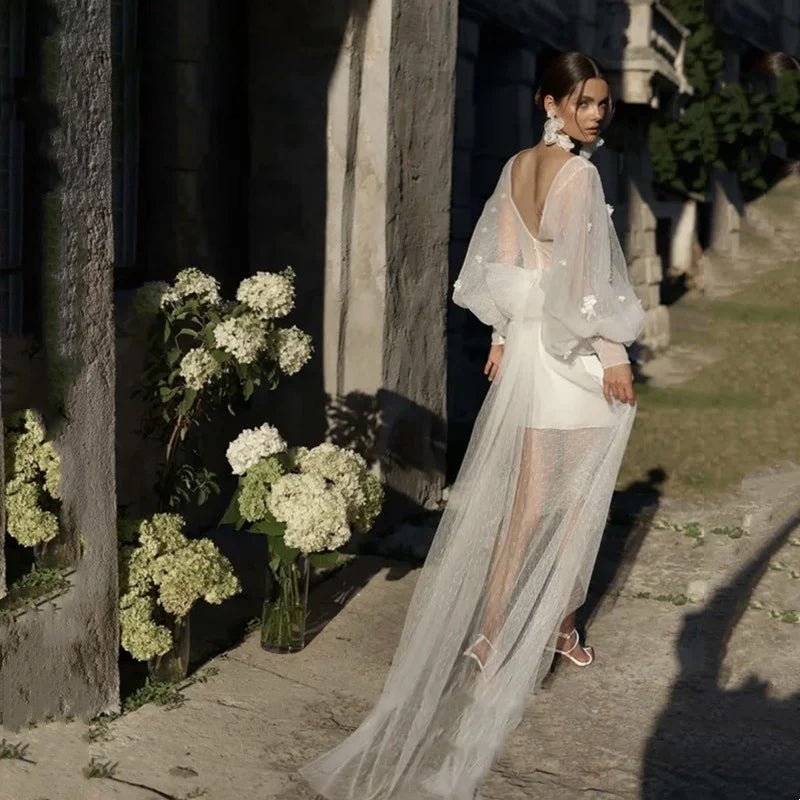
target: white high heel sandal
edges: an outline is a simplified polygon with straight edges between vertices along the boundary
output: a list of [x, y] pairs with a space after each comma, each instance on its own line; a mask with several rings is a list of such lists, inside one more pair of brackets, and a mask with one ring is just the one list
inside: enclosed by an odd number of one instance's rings
[[488, 638], [483, 634], [479, 634], [471, 646], [464, 651], [463, 650], [462, 656], [474, 659], [479, 666], [481, 672], [484, 672], [484, 665], [477, 654], [473, 650], [478, 643], [482, 640], [485, 640], [491, 649], [496, 652], [496, 648]]
[[566, 634], [559, 632], [557, 637], [569, 640], [575, 633], [575, 642], [565, 650], [554, 648], [555, 652], [564, 656], [578, 666], [583, 667], [587, 666], [593, 662], [594, 658], [594, 648], [591, 646], [585, 646], [584, 648], [589, 654], [589, 661], [580, 661], [570, 654], [580, 643], [580, 638], [576, 628], [573, 628], [570, 632]]

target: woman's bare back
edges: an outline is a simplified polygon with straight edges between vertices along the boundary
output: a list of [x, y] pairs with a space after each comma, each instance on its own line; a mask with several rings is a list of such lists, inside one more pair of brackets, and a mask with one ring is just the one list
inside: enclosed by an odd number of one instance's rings
[[560, 148], [548, 147], [538, 143], [536, 146], [520, 152], [512, 164], [510, 177], [513, 203], [531, 235], [538, 238], [540, 225], [546, 199], [555, 176], [566, 161], [575, 156]]

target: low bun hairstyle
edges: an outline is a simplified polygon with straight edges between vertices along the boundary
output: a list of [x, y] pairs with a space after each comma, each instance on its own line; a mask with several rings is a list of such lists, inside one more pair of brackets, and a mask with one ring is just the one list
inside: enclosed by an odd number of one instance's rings
[[751, 70], [757, 74], [773, 78], [778, 77], [786, 72], [800, 70], [800, 60], [790, 54], [783, 52], [772, 52], [762, 54], [754, 60], [751, 66]]
[[[544, 110], [544, 98], [548, 95], [552, 95], [556, 102], [560, 102], [565, 98], [570, 96], [577, 90], [580, 96], [588, 79], [594, 78], [607, 79], [595, 60], [580, 52], [575, 51], [556, 54], [548, 63], [542, 75], [539, 87], [534, 96], [534, 101], [539, 109]], [[613, 115], [613, 99], [609, 93], [609, 108], [603, 123], [603, 127], [607, 125]]]

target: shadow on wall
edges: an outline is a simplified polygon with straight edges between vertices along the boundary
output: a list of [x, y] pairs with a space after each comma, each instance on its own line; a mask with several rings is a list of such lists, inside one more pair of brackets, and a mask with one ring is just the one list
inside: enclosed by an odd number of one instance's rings
[[[353, 29], [352, 58], [361, 58], [371, 0], [337, 0], [321, 5], [310, 0], [283, 0], [271, 3], [249, 4], [249, 36], [250, 58], [249, 90], [251, 159], [249, 183], [249, 261], [253, 269], [276, 270], [289, 263], [296, 270], [296, 307], [291, 321], [312, 335], [315, 351], [312, 359], [297, 376], [291, 392], [259, 393], [252, 407], [257, 418], [273, 421], [291, 443], [313, 445], [321, 441], [327, 428], [323, 360], [326, 229], [330, 214], [348, 214], [347, 198], [336, 199], [333, 208], [328, 208], [328, 137], [330, 124], [347, 124], [349, 142], [354, 142], [357, 129], [361, 69], [351, 69], [350, 109], [330, 109], [328, 89], [350, 25]], [[341, 228], [349, 228], [342, 219]]]
[[[239, 4], [208, 0], [163, 8], [152, 0], [142, 0], [138, 36], [142, 59], [139, 221], [139, 280], [170, 280], [179, 269], [193, 265], [216, 275], [227, 297], [243, 277], [258, 270], [279, 271], [289, 263], [296, 270], [296, 308], [285, 322], [311, 333], [315, 350], [312, 360], [295, 376], [285, 378], [274, 392], [262, 388], [238, 417], [215, 421], [206, 438], [210, 465], [224, 480], [227, 474], [224, 453], [228, 443], [240, 430], [270, 421], [291, 444], [315, 445], [323, 439], [327, 426], [322, 357], [326, 224], [328, 213], [328, 88], [350, 24], [359, 38], [372, 0], [333, 0], [322, 7], [308, 0]], [[140, 359], [129, 341], [119, 341], [118, 428], [118, 472], [129, 479], [120, 500], [144, 508], [158, 454], [150, 442], [133, 444], [140, 414], [130, 398], [130, 375]], [[197, 525], [213, 525], [224, 502], [204, 506]], [[222, 494], [232, 488], [228, 480]]]
[[[395, 521], [429, 513], [440, 498], [432, 496], [425, 505], [411, 499], [415, 493], [416, 473], [426, 473], [432, 485], [444, 459], [446, 421], [428, 409], [395, 392], [381, 390], [374, 396], [359, 392], [351, 392], [341, 398], [330, 400], [328, 439], [338, 445], [355, 449], [371, 464], [380, 463], [384, 474], [390, 471], [393, 475], [392, 487], [384, 483], [386, 493], [383, 510], [375, 525], [375, 533], [379, 536], [390, 532]], [[421, 450], [416, 444], [422, 438], [427, 447]], [[403, 491], [403, 481], [408, 483], [409, 493]]]
[[729, 798], [737, 800], [797, 797], [800, 782], [797, 755], [800, 739], [797, 722], [800, 712], [800, 692], [782, 700], [768, 696], [769, 684], [753, 675], [740, 689], [727, 690], [722, 687], [725, 677], [723, 662], [732, 633], [746, 608], [751, 595], [775, 555], [800, 525], [799, 509], [771, 537], [755, 556], [732, 580], [717, 591], [702, 610], [686, 615], [677, 646], [681, 672], [673, 687], [668, 703], [655, 724], [644, 754], [642, 800], [666, 800], [670, 798]]

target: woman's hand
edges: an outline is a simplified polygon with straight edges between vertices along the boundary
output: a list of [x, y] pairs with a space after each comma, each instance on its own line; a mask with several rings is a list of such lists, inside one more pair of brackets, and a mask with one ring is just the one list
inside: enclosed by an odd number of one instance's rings
[[497, 373], [501, 362], [504, 349], [504, 345], [500, 344], [490, 345], [489, 353], [484, 370], [484, 374], [487, 375], [489, 380], [492, 381]]
[[612, 398], [615, 397], [622, 402], [627, 402], [634, 406], [636, 399], [633, 390], [633, 376], [630, 364], [619, 364], [604, 369], [603, 378], [603, 394], [606, 400], [610, 403]]

